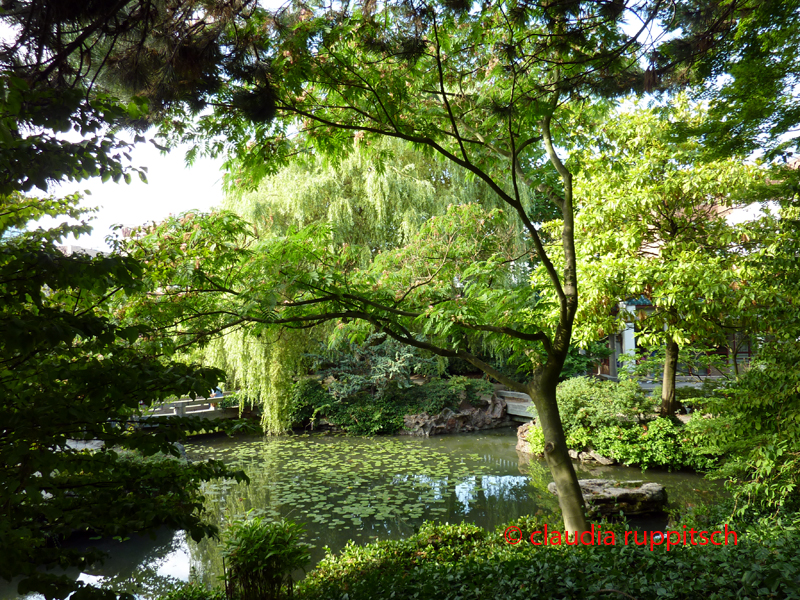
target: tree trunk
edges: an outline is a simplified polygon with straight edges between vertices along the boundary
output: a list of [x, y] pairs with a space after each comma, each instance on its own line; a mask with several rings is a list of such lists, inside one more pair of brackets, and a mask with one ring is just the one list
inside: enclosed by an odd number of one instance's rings
[[[581, 533], [588, 530], [582, 493], [570, 458], [556, 399], [556, 387], [569, 347], [573, 324], [578, 305], [577, 258], [575, 247], [573, 201], [572, 174], [559, 157], [552, 140], [550, 128], [552, 113], [541, 119], [542, 139], [550, 162], [559, 174], [563, 184], [563, 196], [559, 199], [556, 191], [553, 202], [560, 208], [563, 219], [561, 238], [564, 260], [563, 274], [560, 279], [543, 248], [536, 229], [525, 216], [524, 221], [537, 244], [537, 252], [549, 274], [559, 299], [560, 310], [559, 321], [551, 344], [545, 344], [548, 357], [546, 364], [539, 370], [530, 387], [530, 392], [539, 414], [545, 440], [544, 454], [557, 488], [558, 496], [566, 531]], [[552, 107], [555, 112], [561, 94], [558, 90], [554, 95]]]
[[585, 514], [585, 507], [582, 494], [574, 468], [569, 455], [564, 432], [556, 400], [556, 390], [560, 369], [548, 365], [543, 370], [540, 377], [535, 380], [529, 391], [536, 407], [545, 440], [544, 456], [555, 482], [560, 506], [566, 531], [583, 533], [589, 529]]
[[677, 366], [679, 354], [679, 347], [672, 337], [668, 337], [666, 347], [666, 356], [664, 365], [660, 414], [663, 416], [673, 415], [677, 409], [677, 403], [675, 395]]

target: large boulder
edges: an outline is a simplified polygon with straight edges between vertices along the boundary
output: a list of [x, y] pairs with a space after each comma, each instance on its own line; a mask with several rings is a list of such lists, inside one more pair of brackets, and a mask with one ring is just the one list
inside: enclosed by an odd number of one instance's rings
[[[621, 512], [626, 515], [638, 515], [662, 512], [667, 501], [667, 495], [664, 486], [655, 482], [609, 480], [605, 479], [584, 479], [578, 481], [587, 507], [587, 514], [594, 516], [610, 516], [617, 515]], [[548, 489], [552, 494], [557, 494], [555, 483], [548, 484]]]
[[494, 395], [482, 397], [483, 406], [475, 407], [463, 401], [458, 410], [444, 409], [440, 414], [432, 415], [425, 413], [404, 416], [404, 428], [399, 434], [421, 437], [451, 433], [463, 433], [506, 426], [509, 422], [507, 414], [505, 400]]

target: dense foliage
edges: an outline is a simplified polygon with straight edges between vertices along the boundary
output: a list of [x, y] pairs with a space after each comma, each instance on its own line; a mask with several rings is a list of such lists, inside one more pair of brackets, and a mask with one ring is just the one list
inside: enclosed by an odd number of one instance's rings
[[[615, 382], [579, 377], [560, 383], [556, 392], [569, 448], [576, 451], [593, 450], [604, 456], [612, 458], [623, 464], [638, 466], [642, 468], [657, 467], [676, 469], [687, 467], [699, 470], [708, 470], [718, 465], [725, 452], [718, 440], [712, 441], [708, 430], [722, 426], [697, 417], [685, 424], [675, 418], [656, 417], [656, 400], [645, 394], [634, 380]], [[536, 426], [528, 431], [532, 450], [541, 453], [544, 442], [540, 429]]]
[[371, 334], [361, 343], [353, 343], [341, 344], [320, 354], [310, 356], [314, 360], [315, 374], [324, 379], [330, 378], [327, 389], [335, 398], [342, 398], [363, 392], [379, 397], [384, 396], [390, 383], [403, 389], [413, 385], [411, 379], [412, 375], [439, 375], [440, 366], [434, 357], [424, 358], [420, 350], [400, 343], [384, 334]]
[[[291, 230], [325, 223], [330, 229], [331, 244], [360, 247], [366, 256], [406, 245], [427, 219], [445, 214], [449, 205], [480, 202], [487, 208], [498, 208], [501, 204], [485, 183], [472, 177], [466, 169], [452, 165], [417, 150], [403, 141], [390, 138], [380, 138], [368, 144], [356, 143], [350, 154], [338, 161], [331, 161], [317, 154], [297, 157], [276, 173], [262, 180], [256, 190], [248, 191], [243, 185], [232, 189], [224, 201], [224, 206], [252, 223], [260, 238], [283, 236]], [[513, 221], [508, 225], [515, 229], [520, 240], [509, 240], [523, 249], [521, 221]], [[522, 187], [526, 203], [535, 203], [532, 190]]]
[[[4, 554], [0, 575], [7, 579], [23, 575], [20, 591], [40, 591], [48, 597], [63, 597], [75, 589], [95, 590], [65, 576], [41, 572], [38, 568], [86, 566], [99, 558], [97, 551], [61, 548], [62, 542], [76, 534], [117, 537], [163, 525], [186, 530], [196, 539], [216, 531], [202, 520], [203, 505], [200, 482], [220, 476], [245, 478], [214, 461], [187, 464], [150, 458], [159, 454], [179, 455], [173, 444], [187, 432], [205, 426], [191, 419], [171, 418], [140, 426], [141, 409], [170, 396], [207, 395], [222, 375], [221, 371], [173, 362], [145, 343], [146, 325], [120, 326], [111, 301], [137, 292], [144, 266], [127, 256], [65, 256], [57, 245], [64, 236], [85, 230], [85, 225], [61, 225], [51, 230], [25, 231], [26, 224], [44, 215], [84, 216], [73, 197], [61, 200], [30, 198], [14, 195], [3, 197], [0, 212], [0, 321], [4, 333], [0, 342], [0, 378], [4, 391], [0, 419], [1, 547], [14, 550]], [[135, 451], [133, 456], [119, 448]]]
[[[500, 211], [487, 212], [474, 204], [450, 207], [446, 216], [427, 220], [407, 245], [378, 254], [365, 263], [360, 248], [331, 246], [327, 229], [314, 227], [288, 233], [285, 237], [258, 239], [248, 223], [230, 213], [188, 214], [138, 232], [124, 244], [126, 251], [152, 265], [144, 284], [149, 293], [128, 304], [126, 318], [146, 317], [165, 344], [180, 347], [208, 341], [221, 333], [249, 326], [248, 333], [261, 339], [281, 356], [281, 343], [308, 328], [332, 322], [327, 335], [332, 348], [354, 346], [333, 356], [344, 394], [365, 388], [375, 392], [394, 377], [404, 380], [417, 366], [429, 374], [436, 370], [429, 356], [438, 354], [491, 368], [469, 350], [472, 346], [517, 351], [522, 357], [530, 341], [541, 337], [518, 320], [525, 319], [536, 322], [540, 315], [536, 292], [514, 278], [516, 271], [506, 246], [510, 236], [505, 215]], [[244, 372], [259, 363], [256, 341], [249, 352], [234, 353]], [[381, 348], [363, 344], [375, 329], [388, 339]], [[277, 334], [270, 326], [288, 328]]]
[[481, 396], [491, 395], [493, 389], [491, 384], [484, 380], [456, 376], [448, 379], [435, 379], [423, 385], [398, 386], [395, 382], [388, 384], [380, 396], [375, 396], [365, 390], [339, 397], [334, 396], [315, 379], [300, 380], [293, 389], [294, 421], [297, 425], [315, 427], [322, 420], [355, 435], [372, 435], [380, 433], [395, 433], [402, 429], [405, 415], [426, 413], [433, 416], [448, 408], [457, 411], [464, 402], [478, 406], [482, 403]]
[[[531, 306], [534, 296], [518, 277], [513, 293], [503, 272], [495, 287], [487, 269], [468, 300], [457, 291], [462, 279], [445, 278], [449, 241], [442, 240], [428, 252], [427, 265], [444, 265], [415, 272], [414, 279], [391, 287], [391, 281], [375, 279], [372, 289], [360, 289], [358, 302], [336, 318], [357, 318], [405, 343], [419, 346], [418, 332], [426, 333], [425, 349], [442, 356], [463, 358], [517, 391], [528, 392], [539, 407], [548, 441], [546, 456], [561, 491], [559, 497], [569, 526], [582, 529], [586, 526], [577, 480], [567, 457], [553, 392], [569, 347], [577, 300], [573, 215], [572, 172], [558, 153], [575, 145], [583, 120], [594, 120], [608, 108], [601, 103], [582, 103], [586, 97], [610, 97], [639, 86], [643, 78], [636, 52], [644, 50], [644, 29], [629, 37], [621, 27], [626, 7], [648, 25], [659, 16], [660, 6], [579, 2], [574, 4], [486, 3], [474, 8], [449, 2], [334, 4], [312, 1], [255, 17], [248, 41], [253, 68], [251, 77], [233, 77], [216, 95], [213, 113], [202, 115], [194, 128], [168, 121], [166, 132], [201, 144], [214, 153], [223, 145], [229, 151], [228, 186], [252, 186], [281, 163], [312, 147], [315, 153], [338, 160], [348, 155], [355, 144], [369, 145], [382, 138], [396, 138], [465, 170], [491, 190], [494, 204], [501, 203], [520, 220], [528, 248], [517, 254], [508, 243], [504, 251], [517, 256], [530, 255], [544, 274], [545, 286], [535, 294], [560, 308], [543, 323], [516, 310], [493, 320], [483, 318], [500, 290]], [[539, 341], [544, 355], [537, 356], [530, 377], [509, 378], [465, 349], [464, 334], [447, 336], [454, 323], [459, 328], [497, 334], [504, 346]], [[440, 298], [427, 302], [426, 325], [418, 319], [426, 309], [421, 305], [408, 310], [397, 307], [415, 291], [434, 285], [448, 283], [450, 298], [465, 305], [448, 323], [440, 321], [440, 309], [454, 306]], [[551, 218], [554, 213], [563, 219], [562, 231], [553, 237], [564, 258], [554, 263], [549, 241], [535, 224]], [[366, 254], [362, 248], [344, 253], [354, 263]], [[296, 298], [288, 302], [311, 307], [318, 299]], [[493, 271], [508, 271], [515, 258], [509, 257]], [[383, 169], [380, 152], [375, 154], [375, 169]], [[336, 293], [337, 303], [348, 298]]]
[[[95, 555], [58, 550], [55, 544], [79, 530], [117, 536], [165, 522], [199, 535], [213, 532], [201, 521], [197, 480], [226, 474], [221, 464], [155, 464], [114, 450], [125, 445], [146, 456], [175, 452], [172, 444], [191, 423], [174, 420], [152, 430], [133, 426], [140, 405], [172, 395], [206, 393], [222, 373], [170, 361], [175, 352], [214, 342], [235, 384], [241, 382], [266, 400], [265, 428], [284, 429], [292, 407], [284, 393], [306, 348], [302, 330], [331, 323], [326, 335], [364, 339], [370, 330], [443, 357], [461, 359], [516, 390], [530, 393], [539, 411], [545, 447], [568, 529], [586, 528], [576, 477], [566, 456], [567, 446], [591, 444], [632, 463], [673, 465], [701, 459], [707, 451], [687, 451], [684, 436], [724, 449], [740, 501], [770, 512], [795, 506], [797, 495], [797, 179], [789, 172], [770, 176], [785, 184], [780, 220], [766, 218], [733, 233], [699, 203], [713, 195], [722, 205], [748, 189], [733, 159], [690, 170], [676, 152], [674, 131], [696, 130], [717, 151], [764, 149], [768, 156], [787, 156], [796, 143], [785, 135], [797, 127], [798, 1], [562, 2], [296, 3], [271, 13], [251, 1], [123, 0], [111, 3], [23, 0], [4, 4], [1, 17], [10, 37], [0, 48], [0, 195], [2, 337], [0, 374], [6, 393], [2, 425], [2, 547], [18, 549], [0, 568], [1, 576], [36, 575], [22, 586], [63, 597], [74, 584], [34, 573], [36, 565], [82, 566]], [[410, 232], [410, 218], [380, 219], [381, 210], [361, 213], [360, 221], [387, 227], [386, 244], [352, 248], [315, 224], [298, 233], [288, 217], [275, 239], [261, 240], [251, 226], [227, 214], [174, 219], [132, 241], [125, 256], [65, 258], [54, 246], [65, 234], [85, 231], [84, 226], [16, 233], [43, 214], [79, 216], [72, 202], [16, 196], [67, 179], [130, 179], [125, 145], [115, 138], [113, 126], [166, 115], [175, 116], [162, 121], [164, 136], [195, 141], [211, 154], [229, 150], [227, 184], [248, 187], [298, 154], [369, 160], [378, 175], [386, 166], [386, 149], [350, 155], [354, 145], [366, 150], [381, 137], [397, 138], [464, 169], [494, 196], [480, 208], [464, 204]], [[568, 402], [569, 440], [560, 426], [555, 388], [568, 356], [579, 295], [574, 210], [595, 189], [604, 208], [619, 209], [614, 193], [660, 199], [636, 214], [665, 209], [667, 220], [702, 236], [679, 240], [666, 262], [652, 263], [595, 303], [597, 320], [606, 322], [621, 291], [643, 287], [664, 319], [650, 321], [652, 337], [663, 334], [674, 364], [677, 344], [708, 335], [707, 326], [742, 311], [764, 342], [757, 367], [707, 405], [722, 414], [709, 425], [694, 420], [685, 428], [665, 419], [641, 423], [636, 399], [611, 398], [609, 404], [631, 420], [612, 424], [605, 406], [592, 411], [576, 396]], [[771, 553], [754, 543], [744, 561], [713, 562], [698, 549], [682, 589], [637, 561], [639, 593], [679, 596], [711, 585], [733, 592], [792, 594], [797, 566], [781, 552], [797, 541], [770, 534]], [[656, 150], [659, 167], [631, 161], [631, 149], [647, 132], [623, 138], [598, 133], [626, 129], [607, 122], [613, 107], [602, 99], [695, 81], [711, 104], [707, 122], [679, 116], [656, 145], [636, 146], [634, 155]], [[537, 573], [517, 563], [523, 578], [489, 593], [518, 593], [532, 582], [563, 595], [587, 574], [555, 559]], [[614, 242], [642, 248], [624, 214], [585, 212], [577, 227], [614, 231]], [[451, 581], [485, 586], [510, 563], [499, 556], [447, 574]], [[485, 360], [476, 349], [529, 366], [511, 375]], [[406, 572], [388, 570], [380, 576], [401, 591], [415, 579]], [[603, 186], [590, 178], [572, 188], [580, 171], [610, 173]], [[609, 585], [624, 586], [615, 563], [600, 574]], [[383, 373], [380, 400], [401, 386]], [[404, 181], [434, 203], [429, 182]], [[351, 379], [338, 394], [341, 402], [365, 382]], [[680, 568], [683, 549], [658, 562]], [[643, 25], [631, 36], [622, 25], [634, 16]], [[690, 205], [670, 206], [659, 200], [689, 197]], [[186, 122], [186, 111], [205, 111], [196, 124]], [[105, 443], [95, 452], [72, 441]], [[600, 149], [597, 156], [579, 158], [580, 149]], [[129, 97], [125, 102], [104, 93], [111, 89]], [[590, 264], [587, 272], [616, 283]], [[670, 36], [651, 35], [663, 23]], [[642, 218], [638, 235], [652, 232]], [[148, 299], [130, 300], [141, 287]], [[665, 194], [650, 188], [653, 175]], [[584, 258], [603, 258], [595, 247]], [[69, 142], [69, 129], [85, 137]], [[595, 338], [615, 330], [602, 325]], [[108, 303], [126, 302], [117, 313]]]
[[736, 512], [741, 516], [766, 513], [771, 514], [795, 511], [800, 507], [800, 460], [798, 430], [800, 419], [800, 375], [798, 368], [800, 349], [796, 341], [772, 342], [763, 349], [749, 370], [731, 386], [717, 391], [715, 395], [702, 401], [702, 408], [716, 414], [716, 418], [709, 420], [700, 438], [705, 445], [719, 448], [728, 458], [716, 476], [725, 479], [737, 502]]
[[542, 530], [543, 523], [537, 519], [526, 518], [508, 525], [520, 527], [522, 540], [517, 546], [505, 542], [502, 530], [487, 532], [473, 525], [424, 525], [417, 534], [403, 541], [382, 541], [366, 546], [349, 545], [340, 555], [330, 555], [298, 586], [299, 597], [317, 600], [348, 597], [353, 600], [386, 597], [446, 599], [491, 597], [568, 599], [605, 598], [612, 594], [635, 598], [653, 597], [686, 600], [702, 597], [722, 600], [735, 597], [769, 597], [790, 599], [800, 597], [800, 538], [797, 534], [797, 522], [764, 521], [746, 531], [737, 529], [737, 546], [730, 537], [728, 546], [679, 545], [667, 550], [663, 544], [654, 548], [624, 542], [625, 528], [604, 526], [603, 531], [615, 529], [616, 545], [561, 545], [533, 546], [529, 540], [531, 533]]
[[167, 593], [159, 597], [159, 600], [225, 600], [227, 596], [225, 592], [222, 588], [209, 588], [198, 582], [194, 581], [190, 581], [176, 587]]
[[[734, 332], [753, 328], [753, 305], [744, 300], [754, 291], [743, 268], [747, 255], [757, 248], [762, 236], [749, 236], [747, 228], [732, 221], [736, 209], [787, 195], [786, 170], [753, 164], [740, 155], [712, 159], [704, 138], [675, 134], [673, 123], [698, 124], [709, 119], [704, 110], [690, 106], [684, 97], [677, 97], [661, 107], [639, 104], [620, 112], [598, 136], [597, 143], [580, 152], [581, 172], [575, 183], [581, 198], [581, 209], [577, 218], [580, 282], [583, 292], [578, 318], [578, 337], [593, 339], [617, 332], [628, 323], [636, 322], [636, 343], [644, 355], [663, 348], [659, 361], [663, 367], [661, 415], [668, 416], [676, 411], [675, 384], [679, 355], [689, 363], [689, 354], [730, 346]], [[648, 306], [624, 306], [624, 301], [636, 298]]]

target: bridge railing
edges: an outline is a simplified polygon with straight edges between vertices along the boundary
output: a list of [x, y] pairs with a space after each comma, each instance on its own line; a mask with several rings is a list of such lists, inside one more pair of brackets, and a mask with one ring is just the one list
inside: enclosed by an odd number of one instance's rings
[[532, 416], [528, 412], [528, 408], [532, 405], [532, 401], [529, 395], [523, 393], [506, 390], [497, 390], [496, 395], [502, 398], [506, 401], [506, 407], [507, 413], [512, 420], [519, 421], [528, 421], [532, 420]]
[[192, 399], [190, 398], [183, 398], [169, 402], [154, 406], [145, 413], [149, 416], [190, 416], [221, 412], [227, 412], [227, 409], [221, 408], [214, 406], [226, 397], [233, 395], [233, 392], [226, 392], [219, 396]]

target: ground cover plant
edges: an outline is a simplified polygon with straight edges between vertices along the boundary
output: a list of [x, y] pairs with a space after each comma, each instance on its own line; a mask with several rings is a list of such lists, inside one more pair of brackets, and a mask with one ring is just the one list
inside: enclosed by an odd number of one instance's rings
[[384, 541], [366, 546], [350, 545], [338, 555], [330, 555], [298, 586], [298, 598], [319, 600], [348, 598], [352, 600], [382, 598], [455, 599], [476, 598], [546, 598], [550, 600], [569, 600], [622, 597], [635, 599], [660, 598], [687, 600], [703, 597], [718, 600], [733, 598], [800, 598], [800, 539], [797, 521], [762, 521], [739, 533], [737, 545], [707, 546], [686, 544], [674, 547], [625, 545], [623, 526], [603, 528], [616, 531], [616, 545], [562, 545], [532, 546], [525, 535], [543, 529], [543, 521], [525, 518], [508, 525], [520, 527], [524, 539], [517, 545], [507, 544], [502, 531], [488, 532], [472, 525], [424, 525], [417, 534], [401, 541]]

